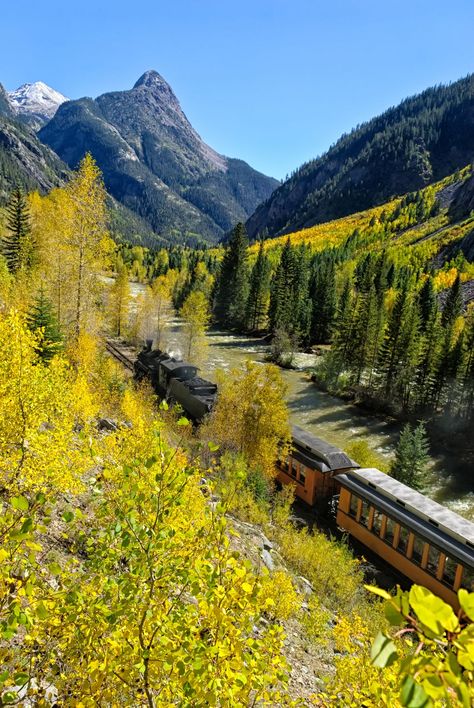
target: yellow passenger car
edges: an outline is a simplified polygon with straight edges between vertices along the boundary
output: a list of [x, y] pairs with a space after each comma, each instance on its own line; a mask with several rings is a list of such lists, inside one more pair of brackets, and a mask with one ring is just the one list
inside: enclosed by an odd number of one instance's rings
[[426, 587], [458, 609], [457, 592], [460, 586], [473, 591], [474, 575], [474, 524], [393, 478], [375, 469], [359, 469], [338, 475], [337, 480], [341, 487], [336, 521], [343, 528], [412, 581]]

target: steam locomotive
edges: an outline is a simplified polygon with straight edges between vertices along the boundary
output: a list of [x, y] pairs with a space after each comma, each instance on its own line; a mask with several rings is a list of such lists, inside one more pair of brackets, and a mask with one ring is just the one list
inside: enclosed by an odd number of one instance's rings
[[210, 412], [215, 402], [217, 394], [217, 385], [198, 376], [198, 367], [187, 362], [179, 360], [159, 349], [152, 350], [152, 340], [147, 340], [145, 347], [139, 354], [134, 364], [134, 373], [137, 380], [148, 378], [158, 396], [171, 400], [179, 404], [190, 419], [198, 424]]

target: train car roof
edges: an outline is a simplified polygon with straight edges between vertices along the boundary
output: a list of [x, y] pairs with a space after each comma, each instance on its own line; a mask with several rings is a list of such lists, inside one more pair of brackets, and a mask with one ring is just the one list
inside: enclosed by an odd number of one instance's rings
[[353, 491], [369, 496], [372, 490], [376, 491], [378, 497], [384, 500], [387, 506], [399, 516], [404, 512], [408, 512], [417, 518], [433, 532], [438, 529], [444, 534], [455, 539], [466, 548], [470, 548], [471, 565], [474, 565], [474, 523], [462, 517], [438, 503], [386, 474], [373, 468], [355, 470], [337, 477], [342, 486], [346, 487]]
[[177, 371], [181, 369], [192, 369], [196, 372], [199, 370], [197, 366], [183, 361], [178, 361], [173, 359], [169, 359], [161, 363], [162, 368], [171, 372]]
[[325, 463], [321, 468], [321, 471], [329, 471], [359, 467], [344, 451], [322, 439], [315, 436], [297, 425], [292, 425], [292, 433], [293, 443], [299, 447], [312, 457], [318, 458]]

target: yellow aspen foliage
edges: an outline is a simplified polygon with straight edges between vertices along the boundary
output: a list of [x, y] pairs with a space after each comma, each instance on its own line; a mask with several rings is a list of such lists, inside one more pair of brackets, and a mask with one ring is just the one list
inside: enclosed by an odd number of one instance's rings
[[285, 454], [289, 447], [291, 436], [287, 408], [285, 402], [285, 387], [280, 370], [276, 366], [269, 364], [262, 365], [247, 360], [242, 370], [235, 370], [219, 376], [219, 393], [216, 405], [203, 431], [204, 436], [226, 448], [243, 454], [250, 467], [258, 467], [270, 477], [274, 477], [276, 469], [275, 464], [279, 454]]
[[165, 276], [160, 276], [152, 283], [153, 302], [153, 306], [155, 318], [154, 339], [156, 348], [163, 348], [164, 346], [166, 329], [172, 316], [173, 311], [171, 299], [172, 295], [173, 280]]
[[180, 315], [184, 319], [183, 336], [184, 358], [194, 362], [199, 363], [203, 357], [206, 343], [204, 336], [210, 320], [208, 300], [202, 291], [193, 291], [186, 299], [180, 311]]
[[80, 446], [75, 444], [74, 429], [77, 424], [88, 424], [88, 412], [82, 409], [82, 405], [76, 398], [74, 373], [63, 359], [55, 357], [49, 366], [45, 366], [39, 359], [35, 351], [36, 339], [26, 327], [19, 315], [13, 312], [0, 320], [0, 348], [2, 352], [0, 359], [0, 474], [3, 486], [10, 490], [20, 490], [43, 491], [51, 486], [60, 489], [81, 486], [80, 473], [84, 468], [84, 459], [81, 463]]
[[109, 318], [111, 334], [118, 337], [124, 336], [127, 330], [131, 297], [127, 269], [123, 265], [118, 271], [116, 277], [109, 294]]
[[161, 436], [161, 425], [138, 424], [136, 413], [134, 428], [123, 428], [104, 442], [102, 473], [95, 484], [94, 520], [83, 525], [82, 538], [88, 550], [88, 564], [81, 583], [69, 575], [60, 577], [61, 603], [58, 622], [49, 622], [48, 643], [52, 652], [61, 658], [61, 674], [52, 678], [61, 698], [67, 702], [67, 695], [78, 696], [87, 706], [98, 700], [110, 704], [162, 706], [175, 704], [244, 706], [255, 696], [261, 705], [285, 704], [286, 664], [281, 654], [283, 634], [277, 626], [263, 627], [257, 636], [253, 628], [268, 605], [259, 580], [247, 565], [230, 552], [223, 513], [211, 511], [199, 489], [199, 473], [188, 465], [185, 453], [168, 447]]
[[296, 590], [290, 575], [285, 570], [276, 570], [272, 572], [264, 574], [262, 580], [262, 594], [265, 599], [267, 606], [266, 615], [273, 619], [280, 620], [286, 620], [296, 615], [301, 606], [301, 599]]
[[5, 355], [0, 362], [0, 477], [3, 491], [0, 501], [0, 695], [2, 704], [82, 706], [202, 706], [291, 705], [286, 689], [288, 668], [282, 652], [284, 636], [281, 626], [260, 621], [272, 604], [250, 565], [230, 549], [224, 505], [212, 506], [200, 490], [201, 471], [193, 466], [183, 450], [166, 444], [162, 420], [140, 391], [127, 390], [123, 397], [118, 429], [103, 435], [87, 418], [76, 398], [94, 401], [84, 373], [57, 356], [46, 366], [35, 355], [35, 340], [15, 312], [0, 320], [0, 344]]
[[276, 539], [279, 544], [281, 554], [293, 570], [310, 581], [316, 594], [328, 609], [336, 611], [342, 606], [346, 608], [348, 612], [353, 608], [364, 604], [363, 591], [361, 587], [363, 576], [359, 560], [355, 559], [345, 544], [329, 540], [322, 532], [317, 531], [311, 532], [306, 528], [299, 530], [288, 524], [276, 529]]
[[10, 300], [10, 293], [13, 282], [13, 277], [9, 272], [5, 258], [0, 254], [0, 312], [5, 309]]
[[398, 680], [398, 674], [396, 670], [389, 667], [383, 670], [373, 665], [371, 657], [372, 637], [372, 628], [362, 617], [354, 613], [339, 616], [333, 634], [336, 648], [339, 653], [335, 661], [335, 674], [329, 681], [325, 690], [315, 698], [315, 705], [325, 708], [332, 708], [336, 706], [343, 708], [359, 708], [363, 706], [369, 708], [377, 708], [382, 705], [388, 708], [401, 708], [402, 704], [399, 699]]
[[83, 159], [77, 171], [66, 186], [52, 191], [48, 196], [43, 198], [36, 194], [31, 195], [29, 202], [32, 217], [32, 235], [37, 247], [37, 265], [34, 277], [48, 286], [47, 293], [56, 309], [56, 315], [67, 335], [76, 339], [83, 330], [91, 332], [96, 331], [99, 325], [97, 303], [100, 287], [98, 275], [106, 266], [114, 247], [107, 230], [106, 192], [102, 180], [100, 170], [89, 153]]

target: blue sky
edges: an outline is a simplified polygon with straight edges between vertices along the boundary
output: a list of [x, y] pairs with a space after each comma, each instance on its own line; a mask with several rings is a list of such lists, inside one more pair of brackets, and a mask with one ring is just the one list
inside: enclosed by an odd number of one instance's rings
[[1, 3], [0, 81], [10, 90], [25, 82], [42, 80], [71, 97], [94, 96], [107, 91], [129, 88], [146, 69], [153, 68], [160, 72], [174, 89], [187, 116], [204, 139], [223, 154], [244, 159], [263, 172], [281, 178], [304, 162], [325, 151], [343, 132], [430, 85], [451, 81], [474, 71], [474, 0], [325, 0], [80, 0], [25, 0], [20, 3]]

